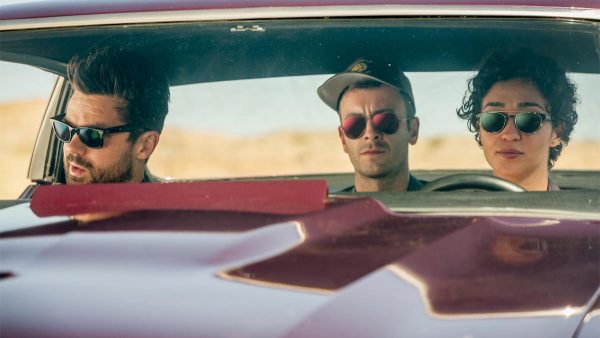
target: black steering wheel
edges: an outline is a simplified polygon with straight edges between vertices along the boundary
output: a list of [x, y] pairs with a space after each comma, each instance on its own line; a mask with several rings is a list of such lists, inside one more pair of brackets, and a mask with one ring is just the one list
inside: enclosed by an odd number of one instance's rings
[[419, 191], [448, 191], [464, 189], [473, 189], [493, 191], [502, 191], [523, 192], [527, 190], [518, 185], [509, 181], [494, 176], [478, 174], [456, 174], [439, 178], [429, 182], [422, 187]]

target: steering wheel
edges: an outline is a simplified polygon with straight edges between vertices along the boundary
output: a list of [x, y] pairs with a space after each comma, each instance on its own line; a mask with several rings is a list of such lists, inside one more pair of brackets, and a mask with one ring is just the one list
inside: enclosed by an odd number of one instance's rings
[[456, 174], [439, 178], [429, 182], [422, 187], [419, 191], [448, 191], [464, 189], [476, 189], [492, 191], [502, 191], [523, 192], [527, 190], [518, 185], [509, 181], [494, 176], [478, 174]]

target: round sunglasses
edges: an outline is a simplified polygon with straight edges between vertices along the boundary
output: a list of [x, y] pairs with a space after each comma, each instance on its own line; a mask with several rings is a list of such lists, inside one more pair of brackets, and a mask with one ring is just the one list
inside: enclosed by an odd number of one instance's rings
[[478, 117], [480, 126], [486, 131], [490, 133], [499, 133], [505, 128], [509, 119], [513, 117], [515, 126], [519, 132], [529, 134], [536, 133], [541, 127], [544, 121], [550, 121], [551, 117], [544, 113], [534, 112], [509, 112], [512, 113], [517, 113], [514, 115], [510, 115], [506, 112], [498, 111], [491, 111], [489, 112], [482, 112]]
[[[373, 114], [369, 119], [371, 119], [375, 130], [389, 135], [396, 133], [400, 125], [400, 121], [405, 121], [410, 120], [410, 118], [398, 119], [394, 113], [388, 112]], [[357, 114], [346, 117], [341, 124], [341, 128], [346, 136], [351, 139], [357, 139], [363, 135], [367, 124], [367, 117], [364, 115]]]
[[72, 139], [73, 135], [76, 133], [83, 144], [88, 147], [98, 149], [103, 147], [103, 139], [105, 134], [128, 132], [136, 130], [141, 130], [140, 128], [130, 125], [124, 125], [103, 129], [88, 127], [73, 127], [63, 121], [65, 114], [62, 114], [50, 119], [53, 126], [54, 133], [59, 140], [65, 143], [69, 143]]

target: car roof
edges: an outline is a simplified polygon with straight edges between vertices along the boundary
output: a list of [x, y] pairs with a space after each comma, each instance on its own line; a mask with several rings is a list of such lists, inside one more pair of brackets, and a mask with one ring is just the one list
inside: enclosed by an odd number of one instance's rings
[[447, 6], [494, 6], [498, 7], [523, 6], [562, 8], [600, 8], [600, 2], [593, 0], [464, 0], [457, 1], [439, 0], [377, 0], [373, 1], [357, 0], [225, 0], [150, 0], [133, 2], [128, 0], [114, 0], [110, 1], [100, 0], [39, 0], [37, 1], [14, 1], [6, 3], [0, 6], [3, 20], [27, 19], [101, 14], [136, 13], [167, 11], [213, 10], [222, 9], [246, 9], [270, 7], [279, 8], [344, 6], [377, 5]]
[[[195, 22], [172, 24], [93, 26], [81, 28], [69, 27], [47, 30], [3, 31], [0, 59], [34, 66], [61, 75], [66, 74], [66, 65], [72, 55], [84, 52], [97, 42], [112, 41], [130, 45], [145, 55], [159, 61], [169, 77], [171, 85], [268, 77], [312, 75], [336, 73], [366, 51], [378, 52], [373, 46], [386, 46], [386, 55], [400, 59], [400, 65], [404, 71], [465, 71], [477, 69], [480, 61], [486, 54], [500, 46], [510, 46], [519, 42], [531, 48], [545, 51], [565, 65], [567, 71], [587, 73], [600, 73], [600, 61], [596, 52], [597, 27], [588, 22], [470, 18], [383, 20], [375, 18], [322, 20], [307, 19], [291, 20], [237, 21], [214, 22], [208, 25]], [[257, 26], [265, 32], [232, 32], [239, 25], [246, 27]], [[557, 45], [565, 46], [559, 49], [549, 47]], [[396, 43], [388, 44], [391, 36]]]
[[[128, 1], [72, 1], [49, 0], [17, 2], [0, 5], [2, 16], [0, 23], [0, 60], [26, 64], [62, 75], [66, 73], [66, 64], [72, 55], [86, 51], [96, 42], [120, 39], [120, 43], [133, 43], [142, 53], [160, 60], [167, 73], [171, 85], [253, 78], [337, 73], [358, 56], [377, 45], [386, 46], [388, 55], [401, 57], [401, 67], [406, 71], [460, 71], [476, 69], [481, 59], [494, 48], [513, 45], [516, 39], [534, 49], [545, 51], [565, 65], [569, 72], [600, 73], [600, 60], [595, 49], [598, 31], [592, 21], [600, 19], [600, 4], [588, 0], [535, 2], [535, 6], [524, 6], [533, 1], [469, 1], [378, 0], [375, 4], [363, 5], [365, 1], [350, 0], [336, 1], [282, 1], [266, 0], [244, 1], [177, 1], [155, 0], [132, 4]], [[552, 18], [550, 20], [514, 20], [520, 17]], [[254, 25], [262, 29], [262, 33], [245, 32]], [[387, 34], [393, 34], [395, 43], [391, 45]], [[382, 20], [400, 16], [404, 20]], [[235, 25], [242, 25], [239, 32]], [[559, 45], [565, 48], [549, 48]]]

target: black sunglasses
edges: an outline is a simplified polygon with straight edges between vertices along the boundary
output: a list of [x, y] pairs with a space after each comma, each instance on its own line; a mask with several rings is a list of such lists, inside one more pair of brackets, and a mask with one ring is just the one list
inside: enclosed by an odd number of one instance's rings
[[65, 114], [62, 114], [50, 119], [53, 125], [53, 129], [56, 136], [61, 142], [69, 143], [72, 139], [74, 133], [77, 133], [81, 142], [88, 147], [97, 149], [103, 147], [103, 138], [105, 134], [127, 132], [129, 132], [142, 129], [131, 125], [124, 125], [103, 129], [88, 127], [73, 127], [63, 121]]
[[[371, 118], [374, 128], [378, 131], [389, 135], [396, 133], [400, 125], [400, 121], [405, 121], [410, 120], [410, 118], [402, 119], [398, 119], [394, 113], [388, 112], [374, 114]], [[346, 117], [341, 123], [341, 127], [347, 137], [351, 139], [356, 139], [362, 136], [366, 128], [367, 122], [367, 117], [364, 115], [357, 114]]]
[[516, 127], [519, 132], [530, 134], [535, 133], [540, 129], [545, 120], [551, 120], [551, 117], [544, 113], [534, 112], [518, 112], [514, 115], [510, 115], [506, 112], [496, 111], [492, 111], [488, 112], [482, 112], [478, 117], [481, 127], [486, 131], [490, 133], [500, 133], [506, 126], [509, 118], [514, 118], [514, 122]]

